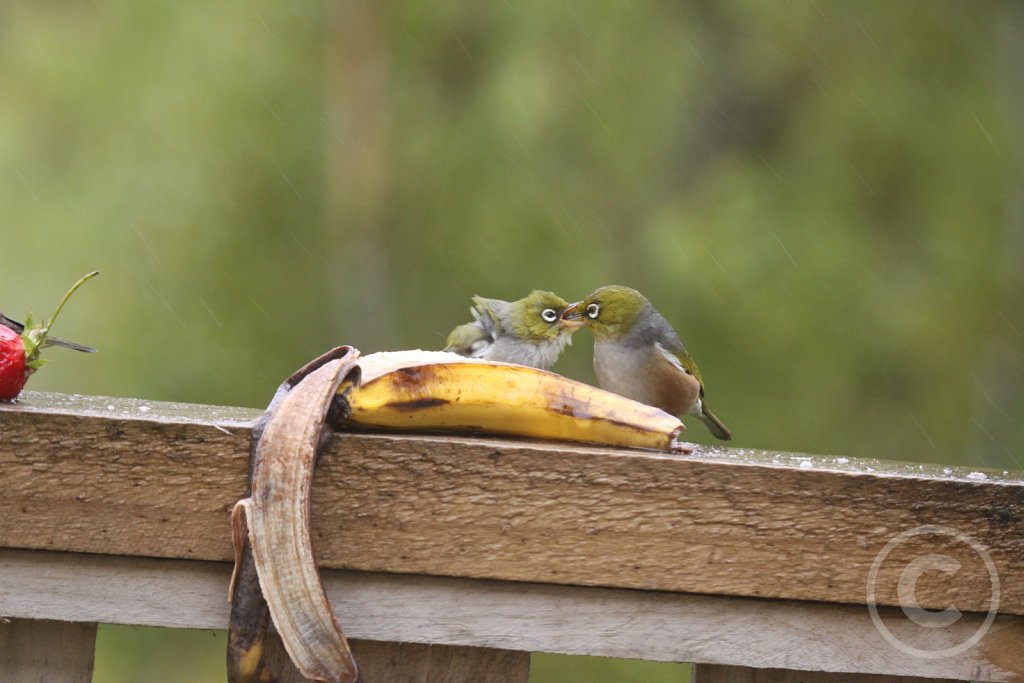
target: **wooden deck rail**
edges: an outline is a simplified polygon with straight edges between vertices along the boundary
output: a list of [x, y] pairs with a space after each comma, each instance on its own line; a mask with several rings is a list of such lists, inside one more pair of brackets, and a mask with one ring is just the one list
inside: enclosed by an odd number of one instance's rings
[[[526, 681], [531, 651], [697, 662], [698, 681], [881, 681], [889, 677], [1024, 682], [1024, 472], [984, 472], [928, 465], [705, 447], [690, 456], [495, 438], [352, 433], [337, 435], [318, 465], [313, 494], [313, 539], [331, 601], [363, 664], [368, 681]], [[53, 681], [89, 681], [96, 622], [188, 628], [226, 628], [230, 559], [229, 510], [246, 491], [250, 426], [258, 410], [29, 392], [19, 404], [0, 406], [0, 618], [0, 667], [6, 680], [26, 680], [46, 666]], [[47, 662], [53, 651], [36, 647], [42, 638], [62, 639], [64, 660]], [[869, 587], [879, 608], [869, 610]]]

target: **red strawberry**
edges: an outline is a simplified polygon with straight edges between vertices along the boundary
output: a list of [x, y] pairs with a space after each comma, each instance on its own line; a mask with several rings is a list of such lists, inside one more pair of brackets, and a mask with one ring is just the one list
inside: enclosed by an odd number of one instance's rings
[[50, 328], [70, 296], [87, 280], [99, 273], [93, 272], [82, 277], [65, 293], [53, 315], [38, 325], [33, 326], [30, 314], [23, 325], [0, 314], [0, 400], [11, 400], [17, 397], [30, 375], [46, 362], [40, 355], [41, 348], [52, 345], [61, 345], [90, 352], [95, 350], [80, 345], [49, 337]]
[[10, 400], [16, 398], [27, 380], [29, 374], [25, 364], [24, 345], [21, 336], [8, 327], [0, 325], [0, 400]]

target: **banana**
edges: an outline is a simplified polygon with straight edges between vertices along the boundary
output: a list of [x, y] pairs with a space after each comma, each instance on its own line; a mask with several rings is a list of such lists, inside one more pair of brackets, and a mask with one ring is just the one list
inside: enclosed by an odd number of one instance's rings
[[663, 411], [553, 373], [525, 366], [472, 359], [445, 352], [406, 351], [378, 353], [363, 357], [352, 347], [338, 347], [310, 362], [282, 383], [263, 417], [254, 425], [249, 495], [237, 503], [231, 516], [236, 562], [229, 589], [228, 680], [237, 683], [275, 679], [263, 656], [267, 624], [271, 618], [291, 659], [307, 679], [344, 683], [359, 683], [361, 675], [346, 638], [333, 613], [319, 577], [310, 537], [310, 494], [315, 463], [330, 434], [327, 423], [373, 428], [484, 432], [684, 452], [690, 449], [676, 442], [683, 423]]
[[519, 365], [468, 358], [445, 352], [413, 350], [370, 354], [359, 359], [360, 378], [351, 377], [339, 386], [339, 394], [347, 403], [343, 423], [362, 427], [427, 431], [467, 431], [673, 451], [689, 450], [675, 441], [684, 426], [680, 420], [659, 409], [544, 370]]

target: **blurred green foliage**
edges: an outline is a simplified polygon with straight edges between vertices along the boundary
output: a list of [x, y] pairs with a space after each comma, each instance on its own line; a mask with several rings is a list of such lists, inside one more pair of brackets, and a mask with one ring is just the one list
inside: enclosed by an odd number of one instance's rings
[[[75, 296], [55, 332], [102, 349], [95, 357], [54, 351], [30, 389], [261, 406], [286, 374], [331, 345], [350, 342], [363, 350], [440, 347], [449, 328], [467, 319], [470, 294], [516, 298], [533, 288], [550, 288], [571, 299], [613, 281], [638, 287], [675, 325], [706, 376], [710, 403], [734, 431], [737, 445], [1019, 469], [1024, 458], [1024, 176], [1024, 53], [1024, 8], [1013, 2], [685, 2], [493, 3], [460, 1], [367, 3], [95, 2], [6, 3], [0, 9], [0, 200], [3, 211], [0, 311], [46, 315], [67, 285], [92, 268], [103, 274]], [[97, 681], [176, 680], [144, 668], [158, 647], [142, 630], [103, 629]], [[572, 671], [546, 655], [535, 666], [535, 681], [675, 680], [594, 660]], [[589, 340], [583, 331], [557, 369], [590, 382]], [[163, 636], [188, 652], [196, 636]], [[711, 441], [698, 425], [689, 438]]]
[[225, 678], [225, 656], [227, 644], [226, 632], [182, 629], [169, 630], [149, 627], [145, 628], [102, 624], [98, 630], [93, 683], [131, 683], [145, 681], [156, 681], [162, 683], [187, 683], [224, 682]]

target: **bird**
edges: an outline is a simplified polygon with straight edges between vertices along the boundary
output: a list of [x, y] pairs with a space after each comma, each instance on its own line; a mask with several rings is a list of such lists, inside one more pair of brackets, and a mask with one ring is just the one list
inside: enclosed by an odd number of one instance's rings
[[562, 311], [568, 306], [568, 302], [550, 291], [533, 290], [524, 298], [512, 302], [473, 295], [471, 311], [475, 321], [457, 326], [448, 336], [445, 350], [465, 356], [525, 365], [548, 371], [566, 345], [571, 343], [571, 335], [579, 326], [563, 319]]
[[[47, 336], [42, 345], [44, 348], [50, 346], [56, 346], [68, 348], [79, 351], [89, 353], [95, 353], [96, 349], [56, 337], [51, 336]], [[24, 324], [12, 319], [1, 313], [0, 314], [0, 324], [13, 330], [19, 334], [23, 333], [25, 328]]]
[[593, 363], [598, 382], [602, 388], [655, 407], [677, 416], [688, 414], [699, 418], [717, 439], [731, 440], [731, 432], [704, 402], [704, 382], [698, 367], [671, 325], [639, 291], [620, 285], [608, 285], [597, 289], [582, 300], [563, 309], [562, 318], [570, 324], [589, 327], [594, 337]]

